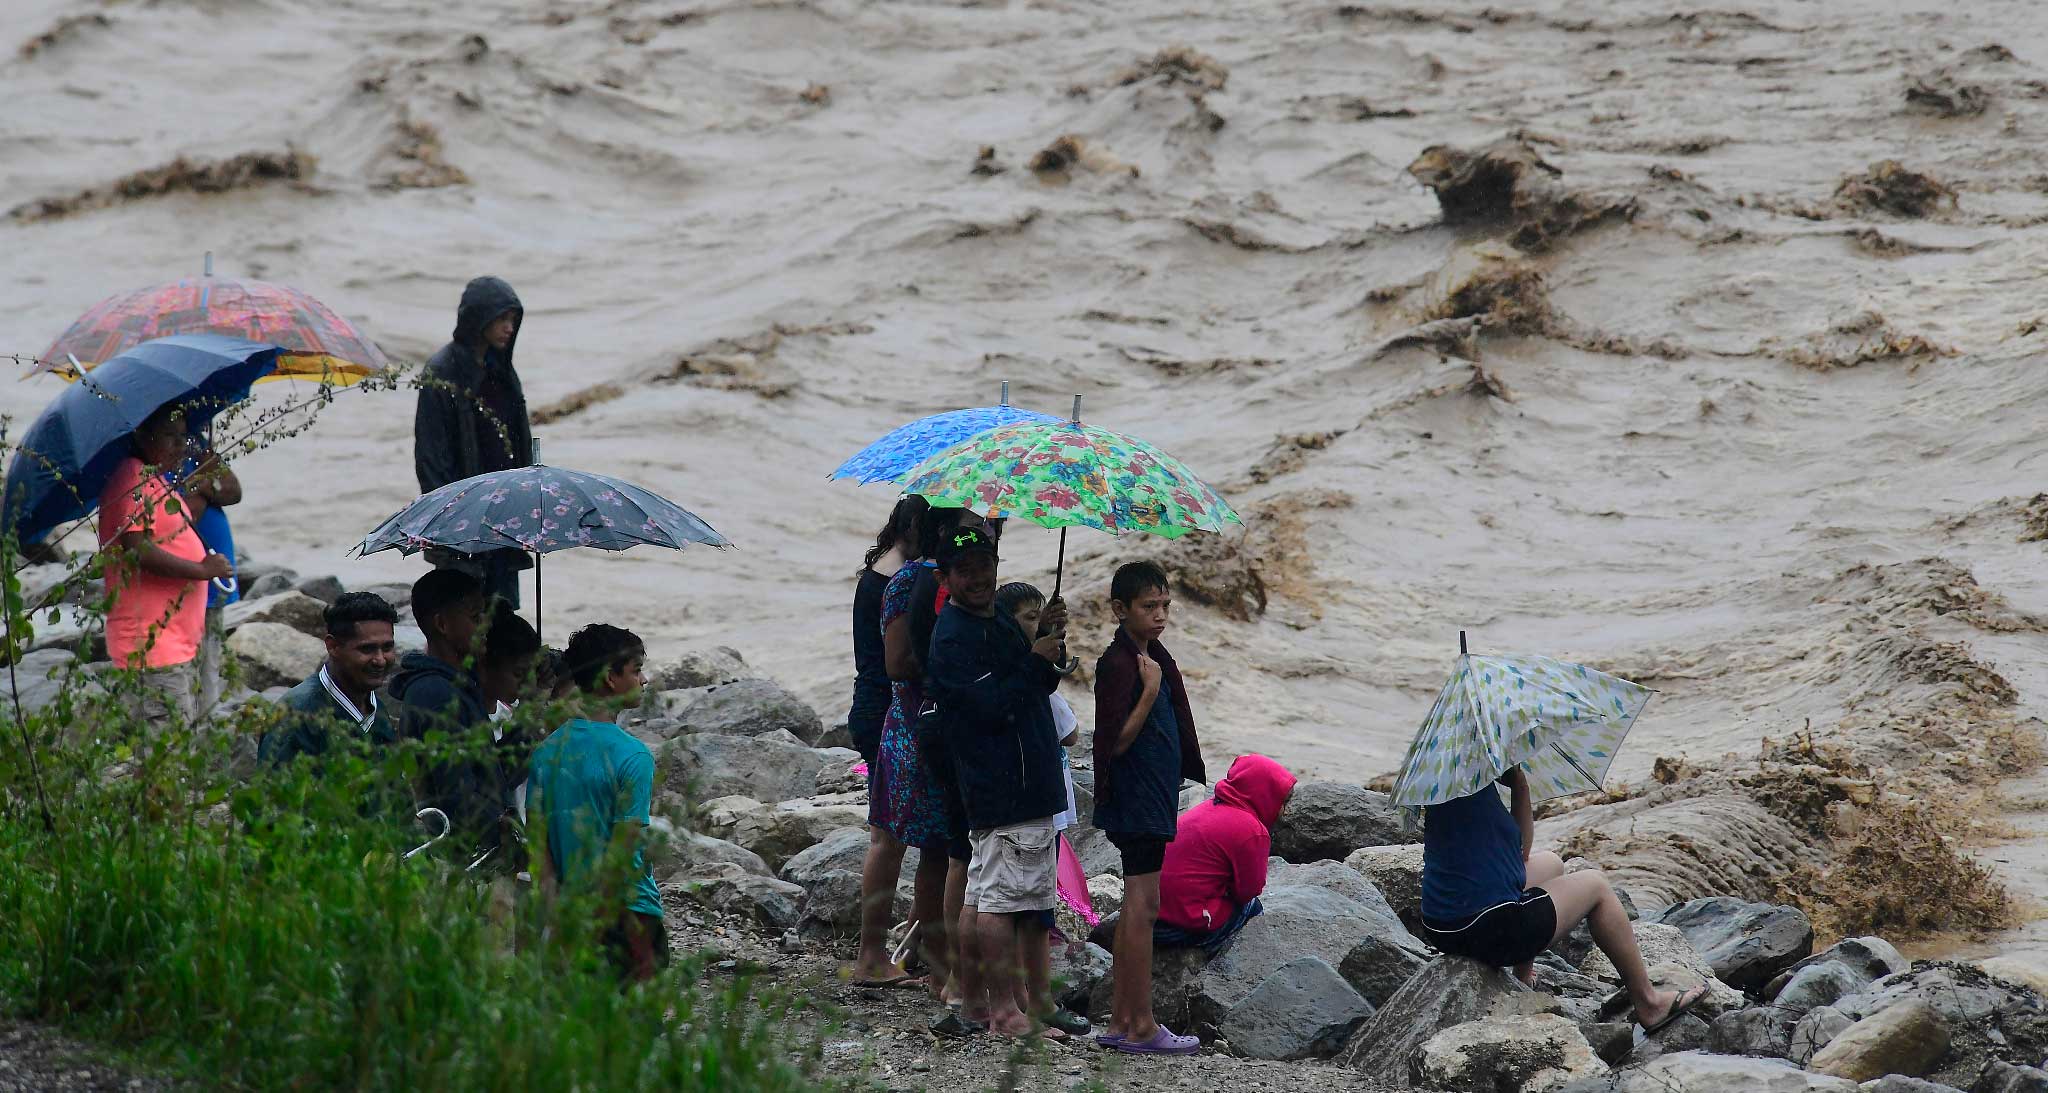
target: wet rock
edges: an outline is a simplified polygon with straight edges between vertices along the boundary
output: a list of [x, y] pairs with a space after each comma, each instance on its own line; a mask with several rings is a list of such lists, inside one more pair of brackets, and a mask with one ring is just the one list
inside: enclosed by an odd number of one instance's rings
[[1963, 1093], [1954, 1087], [1921, 1079], [1899, 1075], [1890, 1075], [1862, 1083], [1859, 1088], [1865, 1093]]
[[1945, 204], [1952, 209], [1957, 205], [1957, 190], [1928, 174], [1908, 169], [1896, 160], [1884, 160], [1874, 164], [1864, 172], [1843, 178], [1835, 191], [1834, 200], [1839, 207], [1854, 211], [1878, 210], [1913, 218], [1925, 217], [1937, 211]]
[[1382, 895], [1393, 910], [1412, 931], [1420, 929], [1422, 857], [1423, 846], [1419, 843], [1398, 844], [1362, 847], [1345, 858], [1344, 863], [1364, 875]]
[[286, 568], [259, 567], [256, 563], [245, 562], [238, 566], [237, 578], [241, 597], [244, 601], [257, 600], [295, 590], [298, 579], [296, 572]]
[[1415, 1088], [1463, 1093], [1521, 1093], [1526, 1090], [1547, 1090], [1577, 1079], [1604, 1075], [1609, 1068], [1597, 1057], [1577, 1026], [1563, 1017], [1544, 1015], [1486, 1018], [1449, 1027], [1428, 1038], [1411, 1058], [1411, 1079]]
[[1272, 830], [1272, 853], [1290, 862], [1309, 863], [1325, 860], [1344, 862], [1357, 848], [1395, 843], [1403, 840], [1399, 815], [1388, 796], [1353, 784], [1336, 782], [1306, 782], [1299, 784]]
[[1799, 969], [1772, 1001], [1775, 1008], [1796, 1018], [1819, 1006], [1832, 1004], [1842, 998], [1862, 992], [1872, 981], [1856, 969], [1842, 963], [1832, 961]]
[[727, 647], [689, 650], [665, 660], [648, 673], [651, 687], [658, 691], [707, 688], [757, 676], [737, 651]]
[[1919, 1075], [1962, 1088], [1974, 1082], [1985, 1063], [1994, 1059], [2018, 1065], [2035, 1065], [2048, 1055], [2048, 1005], [2035, 990], [1990, 976], [1974, 965], [1945, 961], [1921, 961], [1910, 970], [1875, 982], [1865, 993], [1842, 999], [1813, 1013], [1833, 1009], [1858, 1022], [1910, 1001], [1923, 1002], [1939, 1015], [1950, 1037], [1949, 1049], [1934, 1070]]
[[[1209, 962], [1208, 956], [1199, 948], [1155, 949], [1152, 978], [1152, 993], [1155, 1019], [1185, 1035], [1192, 1026], [1191, 1013], [1195, 988]], [[1106, 976], [1094, 985], [1089, 994], [1088, 1015], [1098, 1024], [1107, 1023], [1110, 1014], [1112, 981]]]
[[257, 689], [294, 686], [316, 672], [326, 657], [326, 645], [321, 641], [285, 624], [273, 622], [251, 622], [244, 624], [227, 638], [226, 651], [240, 659], [245, 684]]
[[1444, 1029], [1486, 1017], [1501, 1003], [1531, 991], [1507, 972], [1461, 957], [1443, 956], [1412, 978], [1349, 1039], [1336, 1057], [1341, 1064], [1363, 1072], [1370, 1080], [1392, 1088], [1405, 1088], [1410, 1080], [1410, 1061], [1418, 1047]]
[[668, 838], [655, 842], [649, 865], [658, 882], [667, 882], [705, 873], [717, 866], [729, 865], [751, 875], [772, 876], [772, 872], [760, 856], [736, 844], [686, 829], [677, 829]]
[[755, 736], [783, 729], [807, 744], [814, 744], [823, 734], [823, 723], [813, 709], [772, 681], [751, 679], [709, 688], [676, 715], [683, 732], [744, 736]]
[[820, 842], [791, 857], [778, 872], [781, 879], [800, 885], [805, 891], [797, 927], [805, 936], [855, 936], [859, 932], [862, 870], [870, 840], [867, 830], [847, 828], [831, 832]]
[[1652, 917], [1658, 922], [1678, 927], [1707, 960], [1716, 976], [1738, 990], [1761, 989], [1780, 971], [1812, 954], [1813, 926], [1804, 913], [1790, 906], [1745, 902], [1736, 898], [1721, 896], [1694, 900], [1670, 907]]
[[1091, 997], [1097, 986], [1108, 982], [1113, 971], [1113, 958], [1105, 948], [1083, 941], [1074, 941], [1064, 945], [1055, 943], [1052, 947], [1052, 965], [1051, 969], [1054, 997], [1060, 1005], [1072, 1012], [1085, 1014], [1089, 1011]]
[[1750, 1057], [1719, 1055], [1693, 1051], [1664, 1055], [1640, 1067], [1619, 1071], [1607, 1078], [1575, 1082], [1561, 1088], [1559, 1093], [1858, 1093], [1858, 1085], [1843, 1078], [1808, 1073], [1782, 1061]]
[[1570, 190], [1560, 183], [1562, 172], [1542, 159], [1527, 142], [1511, 136], [1472, 151], [1441, 145], [1427, 147], [1407, 169], [1409, 174], [1436, 193], [1446, 224], [1501, 223], [1509, 228], [1509, 241], [1524, 251], [1540, 251], [1559, 239], [1612, 217], [1632, 218], [1636, 205], [1630, 197], [1596, 195]]
[[[1675, 964], [1694, 973], [1694, 982], [1714, 975], [1706, 957], [1688, 939], [1679, 927], [1644, 921], [1634, 923], [1634, 932], [1646, 966]], [[1619, 974], [1605, 953], [1595, 949], [1581, 962], [1580, 969], [1586, 975], [1611, 981], [1619, 981]]]
[[771, 869], [777, 869], [797, 854], [822, 841], [835, 830], [865, 825], [867, 814], [866, 806], [841, 803], [831, 798], [788, 801], [770, 805], [745, 797], [731, 796], [708, 800], [697, 806], [696, 813], [703, 832], [734, 843], [758, 854]]
[[1817, 1052], [1855, 1022], [1850, 1017], [1830, 1006], [1821, 1006], [1809, 1011], [1794, 1027], [1788, 1059], [1799, 1066], [1805, 1066]]
[[659, 751], [662, 789], [699, 799], [738, 795], [771, 802], [808, 797], [820, 791], [819, 775], [828, 763], [848, 764], [858, 759], [856, 752], [815, 750], [784, 731], [776, 730], [756, 736], [734, 736], [706, 733], [690, 733], [677, 736]]
[[326, 575], [303, 580], [296, 587], [296, 591], [319, 601], [324, 605], [331, 605], [347, 590], [338, 576]]
[[1614, 1021], [1596, 1021], [1580, 1022], [1578, 1026], [1597, 1056], [1610, 1066], [1617, 1065], [1627, 1058], [1633, 1050], [1637, 1027], [1631, 1019]]
[[1653, 1035], [1646, 1035], [1639, 1044], [1635, 1044], [1622, 1065], [1639, 1066], [1664, 1055], [1707, 1049], [1711, 1038], [1711, 1027], [1706, 1020], [1689, 1011]]
[[1329, 963], [1312, 955], [1288, 962], [1265, 977], [1248, 997], [1213, 1021], [1216, 1031], [1242, 1056], [1257, 1059], [1292, 1060], [1327, 1057], [1335, 1052], [1355, 1029], [1373, 1014], [1373, 1007], [1352, 988]]
[[798, 885], [770, 877], [762, 877], [734, 870], [730, 875], [711, 878], [694, 878], [668, 888], [680, 887], [690, 898], [724, 913], [743, 917], [760, 925], [778, 929], [786, 929], [796, 925], [800, 918], [804, 890]]
[[227, 606], [223, 611], [223, 627], [231, 634], [248, 623], [256, 622], [280, 624], [317, 639], [326, 633], [324, 613], [328, 604], [297, 591], [287, 591], [258, 600], [244, 600]]
[[1429, 946], [1405, 932], [1388, 931], [1365, 936], [1344, 956], [1339, 966], [1340, 974], [1359, 994], [1376, 1007], [1384, 1004], [1437, 956]]
[[1344, 897], [1379, 919], [1386, 929], [1399, 929], [1401, 925], [1398, 918], [1379, 890], [1356, 871], [1335, 861], [1325, 860], [1303, 865], [1290, 864], [1278, 858], [1270, 858], [1268, 868], [1267, 889], [1308, 887], [1321, 888]]
[[1910, 963], [1890, 943], [1879, 937], [1867, 936], [1843, 939], [1825, 950], [1805, 958], [1774, 978], [1762, 993], [1765, 999], [1775, 999], [1796, 974], [1811, 966], [1830, 962], [1842, 964], [1858, 972], [1867, 983], [1909, 969]]
[[[1269, 886], [1261, 897], [1265, 913], [1250, 920], [1236, 938], [1211, 961], [1200, 978], [1193, 1001], [1196, 1025], [1219, 1033], [1263, 983], [1282, 968], [1303, 957], [1313, 956], [1334, 970], [1363, 936], [1403, 932], [1398, 922], [1383, 906], [1369, 906], [1329, 888], [1295, 884]], [[1347, 875], [1353, 883], [1364, 886], [1363, 878], [1335, 862], [1324, 863], [1332, 873]]]
[[1928, 1072], [1949, 1048], [1950, 1036], [1941, 1016], [1930, 1005], [1917, 999], [1909, 999], [1865, 1018], [1840, 1033], [1813, 1056], [1808, 1065], [1809, 1070], [1861, 1082], [1889, 1074], [1919, 1076]]
[[1772, 1006], [1761, 1006], [1723, 1012], [1712, 1021], [1705, 1048], [1716, 1053], [1786, 1059], [1790, 1059], [1793, 1030], [1802, 1014], [1793, 1014]]
[[2029, 1066], [2020, 1066], [1994, 1059], [1986, 1065], [1970, 1088], [1971, 1093], [2048, 1093], [2048, 1070]]

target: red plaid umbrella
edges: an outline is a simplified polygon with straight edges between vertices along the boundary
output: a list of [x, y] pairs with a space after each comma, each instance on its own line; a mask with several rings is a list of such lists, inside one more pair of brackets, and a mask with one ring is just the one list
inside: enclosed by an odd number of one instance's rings
[[293, 288], [257, 281], [206, 276], [181, 280], [110, 296], [86, 312], [50, 346], [32, 373], [51, 371], [76, 379], [69, 361], [73, 357], [89, 368], [148, 340], [172, 335], [212, 333], [283, 346], [276, 371], [264, 379], [304, 379], [346, 386], [384, 371], [389, 363], [379, 347], [319, 301]]

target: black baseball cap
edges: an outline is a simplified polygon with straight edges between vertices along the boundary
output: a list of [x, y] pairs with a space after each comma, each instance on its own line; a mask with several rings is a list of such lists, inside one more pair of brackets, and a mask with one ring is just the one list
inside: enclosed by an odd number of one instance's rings
[[936, 552], [935, 559], [940, 569], [948, 569], [960, 558], [975, 552], [984, 552], [992, 558], [997, 557], [997, 542], [980, 528], [960, 526], [942, 534]]

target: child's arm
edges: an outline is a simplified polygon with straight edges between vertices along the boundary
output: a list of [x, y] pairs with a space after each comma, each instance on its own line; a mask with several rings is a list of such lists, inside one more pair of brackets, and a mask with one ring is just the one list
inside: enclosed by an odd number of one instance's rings
[[1140, 652], [1137, 656], [1140, 688], [1137, 697], [1109, 749], [1110, 758], [1117, 758], [1126, 753], [1142, 730], [1160, 693], [1163, 674], [1157, 662]]

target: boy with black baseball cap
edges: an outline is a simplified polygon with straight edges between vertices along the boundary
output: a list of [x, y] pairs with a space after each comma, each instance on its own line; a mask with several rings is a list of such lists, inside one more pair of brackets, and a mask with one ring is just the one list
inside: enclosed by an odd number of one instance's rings
[[1041, 951], [1027, 932], [1044, 930], [1043, 912], [1051, 911], [1057, 898], [1054, 818], [1067, 806], [1060, 751], [1047, 697], [1060, 682], [1053, 666], [1059, 656], [1066, 615], [1063, 605], [1053, 604], [1042, 615], [1037, 634], [1028, 637], [1009, 614], [996, 609], [998, 562], [994, 539], [981, 528], [962, 526], [946, 532], [935, 555], [949, 598], [935, 625], [930, 650], [928, 689], [950, 747], [968, 821], [972, 851], [967, 899], [973, 913], [979, 967], [967, 979], [962, 1016], [1006, 1037], [1030, 1033], [1033, 1022], [1017, 1005], [1019, 975], [1027, 979], [1031, 1006], [1041, 1013], [1051, 1009], [1045, 994], [1050, 968], [1021, 968], [1020, 953]]

